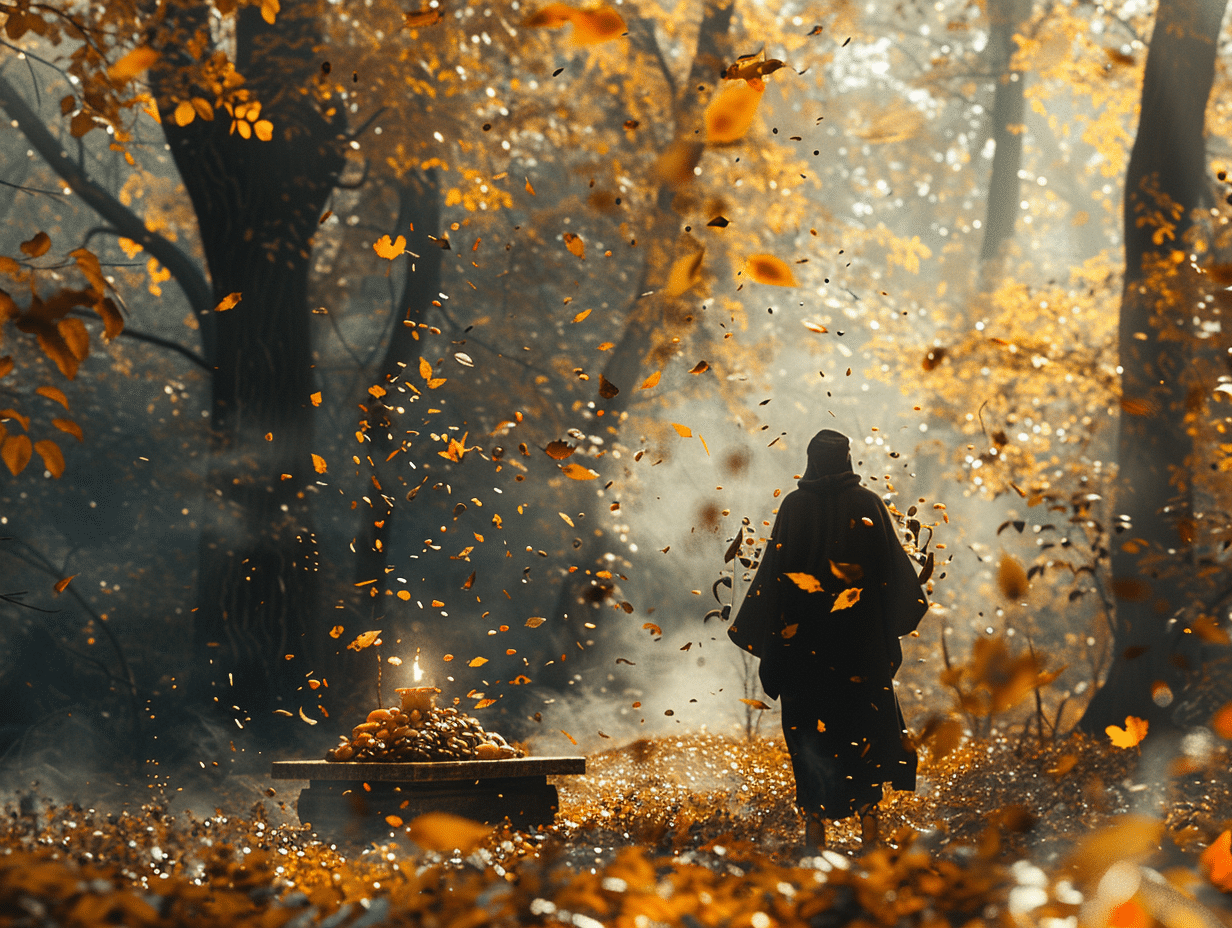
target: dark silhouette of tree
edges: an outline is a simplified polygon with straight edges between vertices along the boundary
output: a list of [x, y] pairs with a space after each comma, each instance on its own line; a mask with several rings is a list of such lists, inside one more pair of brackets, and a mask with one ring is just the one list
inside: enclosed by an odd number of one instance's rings
[[1226, 5], [1218, 0], [1162, 0], [1158, 9], [1143, 80], [1140, 121], [1127, 172], [1124, 209], [1125, 271], [1119, 326], [1122, 403], [1117, 442], [1119, 468], [1115, 504], [1118, 521], [1111, 552], [1114, 591], [1117, 601], [1114, 623], [1114, 658], [1105, 682], [1091, 700], [1080, 726], [1098, 732], [1130, 715], [1165, 723], [1168, 701], [1159, 684], [1177, 692], [1187, 670], [1196, 671], [1189, 648], [1183, 648], [1183, 623], [1168, 621], [1200, 596], [1195, 551], [1200, 529], [1194, 518], [1192, 474], [1194, 447], [1190, 419], [1196, 408], [1190, 330], [1200, 296], [1200, 271], [1189, 263], [1188, 233], [1207, 194], [1203, 116], [1213, 81], [1217, 38]]

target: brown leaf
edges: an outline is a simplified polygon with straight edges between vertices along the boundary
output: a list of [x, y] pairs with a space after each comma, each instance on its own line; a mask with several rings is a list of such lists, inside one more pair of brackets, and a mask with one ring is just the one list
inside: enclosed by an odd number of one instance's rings
[[112, 299], [108, 297], [97, 302], [94, 306], [95, 312], [104, 321], [103, 341], [108, 343], [124, 330], [124, 320]]
[[846, 583], [853, 583], [863, 578], [863, 569], [861, 565], [856, 563], [837, 563], [831, 560], [829, 563], [832, 574]]
[[414, 29], [433, 25], [441, 21], [444, 13], [439, 9], [426, 8], [415, 11], [403, 13], [406, 28]]
[[527, 619], [525, 623], [525, 627], [536, 628], [545, 623], [546, 619], [538, 616], [532, 616]]
[[704, 360], [700, 360], [693, 368], [688, 371], [689, 374], [699, 375], [709, 370], [710, 366], [708, 362]]
[[83, 442], [83, 435], [82, 430], [78, 424], [71, 420], [62, 418], [53, 418], [52, 425], [58, 429], [76, 438], [79, 442]]
[[711, 101], [703, 112], [707, 143], [720, 144], [738, 141], [750, 130], [756, 115], [764, 89], [747, 82], [727, 84]]
[[576, 448], [561, 440], [552, 440], [544, 449], [545, 453], [555, 460], [563, 460], [567, 458], [575, 452]]
[[1021, 563], [1014, 556], [1003, 552], [999, 562], [997, 580], [999, 589], [1004, 597], [1011, 602], [1019, 602], [1026, 594], [1029, 587], [1029, 581], [1026, 571]]
[[563, 474], [573, 480], [590, 480], [599, 477], [598, 473], [580, 464], [575, 462], [563, 466], [560, 468]]
[[14, 368], [14, 362], [11, 356], [0, 357], [0, 378], [7, 376]]
[[11, 408], [0, 409], [0, 420], [12, 419], [20, 423], [23, 429], [28, 431], [30, 422], [30, 418]]
[[761, 700], [746, 698], [741, 698], [739, 701], [755, 709], [764, 711], [773, 709], [772, 707]]
[[108, 76], [114, 81], [121, 83], [137, 77], [154, 64], [159, 59], [159, 53], [146, 46], [138, 46], [123, 56], [113, 65], [108, 70]]
[[230, 310], [239, 303], [242, 298], [242, 293], [238, 292], [233, 292], [224, 297], [214, 308], [214, 312], [222, 312]]
[[36, 394], [40, 395], [60, 404], [67, 410], [69, 406], [67, 398], [63, 391], [53, 386], [40, 386], [35, 390]]
[[603, 374], [599, 374], [599, 395], [605, 399], [611, 399], [617, 396], [620, 391], [618, 387], [607, 379]]
[[648, 622], [643, 624], [642, 628], [649, 631], [654, 636], [662, 636], [662, 631], [661, 627], [654, 623]]
[[359, 651], [371, 646], [379, 640], [381, 630], [371, 630], [360, 634], [356, 639], [347, 646], [347, 649]]
[[76, 575], [72, 575], [67, 577], [66, 577], [59, 580], [55, 583], [53, 588], [56, 594], [63, 593], [67, 588]]
[[21, 242], [19, 246], [21, 251], [29, 257], [36, 258], [45, 254], [51, 248], [51, 242], [50, 238], [46, 232], [40, 231], [34, 237], [27, 241]]
[[14, 476], [20, 474], [28, 464], [33, 454], [33, 447], [30, 439], [26, 434], [6, 437], [0, 447], [0, 457]]
[[92, 115], [83, 111], [72, 117], [70, 121], [70, 135], [75, 138], [81, 138], [95, 128], [96, 124]]
[[43, 460], [45, 468], [57, 479], [61, 477], [65, 468], [65, 462], [62, 452], [56, 443], [48, 439], [44, 439], [34, 443], [33, 448]]
[[845, 589], [839, 594], [831, 608], [831, 612], [846, 609], [852, 607], [859, 601], [861, 593], [861, 589], [856, 587], [850, 587]]
[[744, 265], [744, 274], [756, 282], [769, 285], [789, 287], [796, 287], [798, 284], [790, 267], [786, 262], [772, 255], [766, 254], [757, 254], [748, 256]]
[[83, 321], [76, 318], [60, 319], [57, 325], [57, 330], [69, 350], [77, 361], [85, 360], [89, 354], [89, 333]]
[[789, 572], [785, 575], [799, 588], [808, 593], [814, 593], [822, 590], [822, 585], [813, 575], [801, 572]]

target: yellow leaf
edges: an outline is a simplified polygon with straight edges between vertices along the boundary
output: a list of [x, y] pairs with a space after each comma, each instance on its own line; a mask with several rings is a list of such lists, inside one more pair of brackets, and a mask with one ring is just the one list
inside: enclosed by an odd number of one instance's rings
[[406, 238], [401, 235], [391, 242], [390, 236], [386, 234], [376, 241], [372, 246], [377, 255], [391, 261], [405, 252]]
[[458, 851], [467, 854], [476, 849], [492, 831], [491, 826], [481, 824], [462, 817], [443, 812], [431, 812], [413, 819], [407, 827], [406, 833], [415, 843], [426, 850], [444, 853]]
[[619, 37], [627, 30], [622, 18], [612, 7], [604, 6], [588, 10], [577, 9], [562, 3], [549, 3], [522, 21], [524, 26], [530, 28], [558, 28], [568, 23], [573, 23], [572, 44], [579, 46], [596, 44]]
[[485, 698], [478, 701], [472, 708], [476, 710], [486, 708], [496, 703], [497, 700], [493, 698]]
[[311, 456], [315, 472], [319, 474], [327, 472], [327, 463], [323, 457], [315, 453], [311, 453]]
[[831, 609], [831, 612], [849, 608], [853, 606], [859, 601], [861, 593], [861, 588], [851, 587], [842, 591], [836, 599]]
[[50, 472], [54, 478], [61, 478], [65, 468], [65, 462], [61, 451], [55, 442], [45, 439], [34, 443], [33, 448], [42, 457], [46, 470]]
[[198, 116], [207, 121], [212, 121], [214, 117], [214, 109], [212, 104], [206, 99], [199, 97], [192, 97], [189, 102]]
[[798, 572], [789, 572], [785, 574], [797, 587], [806, 592], [811, 593], [817, 592], [822, 590], [822, 586], [815, 576], [808, 573]]
[[1119, 748], [1126, 749], [1136, 746], [1145, 738], [1149, 727], [1148, 721], [1134, 716], [1127, 716], [1124, 729], [1114, 725], [1107, 726], [1105, 731], [1113, 745]]
[[777, 257], [766, 254], [755, 254], [748, 257], [745, 262], [744, 273], [752, 280], [759, 283], [770, 285], [790, 287], [799, 286], [789, 265]]
[[54, 584], [54, 590], [56, 594], [64, 592], [76, 575], [73, 575], [66, 577], [59, 580]]
[[657, 371], [648, 376], [639, 389], [645, 390], [647, 389], [651, 389], [659, 383], [662, 371]]
[[322, 392], [316, 392], [310, 395], [310, 400], [313, 406], [320, 406], [322, 399]]
[[566, 513], [562, 512], [558, 512], [558, 514], [561, 518], [568, 525], [574, 528], [574, 524], [572, 520]]
[[590, 480], [599, 477], [598, 473], [576, 462], [565, 465], [560, 468], [565, 475], [571, 479], [576, 480]]
[[231, 310], [234, 306], [238, 304], [242, 298], [241, 292], [233, 292], [224, 297], [214, 308], [214, 312], [222, 312]]
[[706, 107], [704, 118], [707, 142], [713, 144], [731, 143], [740, 139], [751, 129], [765, 87], [756, 87], [746, 81], [725, 86]]
[[159, 57], [158, 53], [148, 47], [140, 46], [127, 53], [108, 69], [108, 76], [114, 81], [123, 82], [138, 76], [149, 68]]
[[233, 131], [237, 131], [241, 137], [246, 140], [250, 138], [252, 134], [251, 124], [246, 121], [237, 119], [233, 121], [231, 127]]
[[33, 447], [28, 435], [7, 436], [0, 447], [0, 456], [11, 472], [15, 476], [21, 473], [30, 461], [33, 453]]
[[703, 249], [675, 260], [669, 272], [667, 283], [664, 287], [664, 293], [670, 297], [675, 297], [684, 293], [701, 280], [701, 269], [705, 251]]
[[563, 240], [568, 250], [580, 259], [585, 259], [585, 244], [581, 237], [572, 233], [564, 233]]
[[273, 25], [276, 19], [276, 15], [280, 10], [280, 5], [279, 0], [262, 0], [261, 5], [261, 13], [262, 17], [267, 24]]
[[254, 132], [258, 139], [262, 141], [271, 141], [273, 133], [273, 125], [271, 121], [267, 120], [258, 120], [254, 125]]
[[533, 616], [528, 618], [525, 624], [526, 627], [535, 628], [543, 624], [546, 620], [544, 617]]
[[479, 667], [488, 662], [488, 659], [483, 657], [474, 657], [468, 664], [469, 667]]
[[591, 309], [587, 309], [580, 312], [573, 318], [572, 322], [577, 323], [582, 321], [590, 315], [592, 311]]
[[428, 380], [432, 378], [432, 374], [433, 372], [431, 364], [421, 357], [419, 363], [419, 373], [423, 379]]
[[177, 126], [184, 127], [192, 123], [198, 114], [195, 109], [189, 101], [181, 101], [177, 105], [173, 115], [173, 120]]
[[671, 423], [672, 426], [682, 438], [688, 438], [692, 437], [692, 433], [689, 427], [676, 423]]
[[51, 386], [40, 386], [36, 389], [36, 393], [62, 405], [67, 410], [69, 406], [66, 395], [58, 388]]

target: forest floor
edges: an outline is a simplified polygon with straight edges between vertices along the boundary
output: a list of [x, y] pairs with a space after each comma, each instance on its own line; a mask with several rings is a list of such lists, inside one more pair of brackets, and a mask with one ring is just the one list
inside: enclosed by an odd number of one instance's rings
[[0, 925], [244, 925], [339, 928], [394, 924], [473, 928], [483, 925], [569, 925], [579, 928], [836, 926], [997, 924], [1126, 928], [1232, 926], [1232, 758], [1225, 743], [1192, 738], [1165, 751], [1122, 749], [1080, 735], [1045, 745], [996, 738], [969, 742], [938, 761], [923, 760], [917, 792], [891, 794], [882, 805], [882, 838], [874, 848], [862, 849], [853, 821], [838, 822], [823, 853], [804, 851], [789, 764], [781, 740], [740, 740], [704, 732], [640, 740], [588, 757], [588, 774], [560, 779], [561, 809], [554, 827], [527, 832], [444, 819], [392, 832], [389, 844], [349, 848], [318, 841], [307, 829], [287, 822], [288, 804], [271, 799], [204, 818], [170, 812], [168, 795], [116, 813], [28, 801], [7, 807], [0, 828]]

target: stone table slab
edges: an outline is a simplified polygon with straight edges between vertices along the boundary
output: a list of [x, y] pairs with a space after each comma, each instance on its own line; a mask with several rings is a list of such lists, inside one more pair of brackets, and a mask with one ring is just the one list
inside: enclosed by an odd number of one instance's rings
[[272, 778], [294, 780], [399, 783], [409, 784], [448, 781], [464, 781], [585, 774], [586, 770], [585, 758], [580, 756], [558, 756], [483, 760], [424, 762], [332, 762], [323, 760], [273, 761], [271, 773]]

